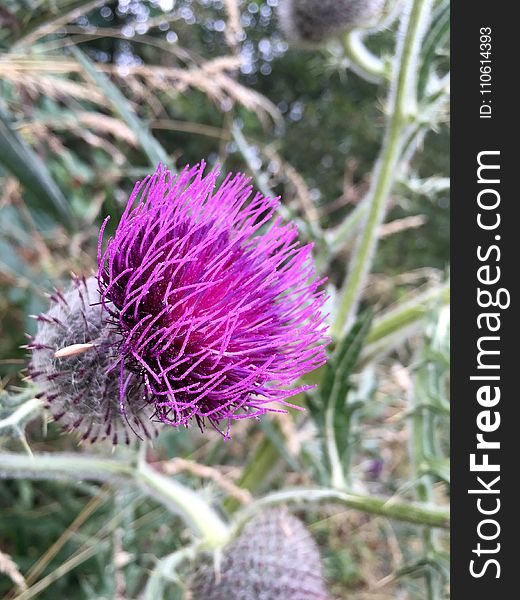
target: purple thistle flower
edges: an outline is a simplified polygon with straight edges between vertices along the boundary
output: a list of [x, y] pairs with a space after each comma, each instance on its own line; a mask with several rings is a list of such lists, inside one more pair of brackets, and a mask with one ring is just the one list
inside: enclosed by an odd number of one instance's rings
[[232, 420], [261, 415], [268, 411], [285, 412], [272, 404], [288, 405], [287, 398], [310, 387], [304, 386], [288, 389], [295, 380], [325, 363], [326, 325], [322, 310], [325, 298], [315, 274], [311, 255], [312, 245], [301, 246], [297, 240], [297, 230], [293, 224], [285, 225], [274, 215], [279, 201], [254, 194], [245, 175], [228, 175], [217, 187], [218, 170], [204, 174], [205, 162], [174, 175], [160, 165], [154, 174], [137, 183], [115, 232], [102, 252], [102, 244], [107, 218], [100, 233], [98, 255], [98, 276], [102, 303], [122, 340], [119, 349], [121, 411], [125, 405], [125, 370], [142, 376], [149, 401], [154, 403], [156, 418], [167, 425], [186, 425], [194, 418], [202, 428], [205, 420], [217, 429], [220, 421], [227, 421], [226, 438]]

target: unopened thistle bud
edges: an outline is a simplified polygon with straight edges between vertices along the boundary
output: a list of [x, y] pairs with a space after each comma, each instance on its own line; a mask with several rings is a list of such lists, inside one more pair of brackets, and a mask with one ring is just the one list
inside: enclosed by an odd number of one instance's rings
[[318, 547], [303, 523], [284, 509], [272, 509], [266, 511], [253, 519], [245, 525], [240, 535], [224, 550], [220, 564], [215, 567], [211, 560], [199, 566], [191, 577], [190, 586], [191, 600], [328, 600], [330, 597], [325, 586]]
[[281, 0], [278, 11], [281, 29], [288, 39], [302, 42], [319, 43], [343, 31], [370, 24], [380, 12], [385, 0]]
[[[135, 374], [118, 368], [118, 348], [121, 342], [119, 335], [108, 325], [106, 312], [101, 305], [96, 277], [74, 278], [71, 288], [65, 293], [58, 292], [51, 297], [52, 306], [48, 312], [37, 317], [38, 324], [37, 333], [28, 347], [32, 354], [28, 372], [40, 390], [39, 396], [43, 398], [54, 417], [64, 429], [77, 431], [84, 440], [94, 441], [107, 438], [114, 444], [124, 441], [128, 444], [131, 431], [142, 437], [149, 437], [156, 432], [149, 420], [153, 412], [147, 405], [144, 387]], [[120, 407], [120, 390], [122, 384], [125, 389], [125, 406]]]

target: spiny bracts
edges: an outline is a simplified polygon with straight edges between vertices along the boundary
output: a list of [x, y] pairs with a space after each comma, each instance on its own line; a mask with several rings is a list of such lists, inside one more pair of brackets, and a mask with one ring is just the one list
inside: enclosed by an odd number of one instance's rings
[[280, 26], [285, 36], [290, 40], [318, 44], [341, 32], [371, 23], [381, 11], [385, 0], [281, 0], [278, 11]]
[[265, 511], [247, 523], [239, 536], [224, 549], [220, 562], [216, 566], [208, 555], [206, 561], [199, 564], [190, 578], [190, 593], [193, 600], [331, 600], [324, 581], [318, 547], [304, 524], [286, 510], [277, 508]]
[[[139, 437], [150, 437], [156, 433], [155, 425], [150, 420], [153, 413], [146, 395], [145, 387], [137, 376], [125, 369], [123, 373], [123, 383], [125, 391], [125, 407], [120, 406], [120, 372], [113, 367], [117, 364], [118, 350], [122, 340], [119, 335], [108, 326], [105, 311], [101, 306], [97, 280], [94, 276], [87, 279], [75, 277], [69, 290], [64, 293], [57, 291], [51, 298], [51, 307], [48, 312], [37, 317], [38, 327], [36, 335], [28, 345], [32, 355], [28, 373], [40, 390], [37, 395], [43, 398], [54, 417], [64, 429], [78, 432], [82, 439], [94, 442], [101, 439], [108, 439], [114, 444], [121, 442], [129, 443], [135, 432]], [[55, 353], [80, 344], [92, 344], [91, 348], [79, 353], [71, 352], [60, 358]]]

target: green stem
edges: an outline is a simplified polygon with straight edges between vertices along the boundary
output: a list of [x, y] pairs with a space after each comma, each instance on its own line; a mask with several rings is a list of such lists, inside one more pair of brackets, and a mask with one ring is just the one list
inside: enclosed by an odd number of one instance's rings
[[450, 525], [450, 511], [427, 504], [400, 501], [392, 498], [389, 499], [355, 494], [337, 490], [316, 488], [299, 488], [292, 490], [286, 490], [269, 494], [240, 511], [237, 515], [235, 528], [238, 528], [256, 513], [269, 507], [289, 503], [294, 503], [300, 505], [326, 503], [335, 503], [364, 512], [419, 525], [424, 525], [437, 528], [448, 529]]
[[83, 479], [99, 481], [116, 481], [127, 480], [132, 477], [133, 470], [131, 466], [118, 460], [85, 455], [61, 453], [42, 453], [30, 457], [24, 454], [10, 453], [1, 453], [0, 458], [0, 478], [16, 478], [47, 479], [51, 478], [64, 479], [73, 479], [78, 480]]
[[134, 479], [141, 484], [141, 488], [151, 497], [156, 498], [169, 507], [171, 511], [179, 514], [195, 532], [203, 537], [205, 545], [212, 548], [223, 545], [228, 539], [228, 527], [224, 522], [202, 497], [194, 491], [171, 478], [167, 478], [151, 468], [147, 463], [141, 463], [138, 470], [134, 475]]
[[22, 404], [12, 413], [7, 417], [0, 420], [0, 431], [7, 429], [15, 429], [19, 428], [21, 424], [25, 423], [40, 415], [43, 409], [43, 401], [37, 398], [31, 398]]
[[221, 546], [228, 538], [228, 526], [199, 494], [176, 481], [161, 474], [142, 461], [136, 467], [118, 460], [77, 454], [54, 453], [50, 454], [40, 454], [30, 457], [22, 454], [2, 453], [0, 457], [0, 478], [66, 479], [116, 482], [127, 482], [136, 485], [150, 497], [161, 503], [174, 512], [180, 515], [196, 534], [202, 537], [202, 542], [209, 547]]
[[390, 309], [375, 320], [371, 329], [367, 336], [366, 343], [369, 344], [377, 342], [384, 338], [401, 331], [406, 327], [415, 323], [424, 316], [435, 302], [442, 304], [449, 304], [450, 292], [450, 288], [449, 284], [445, 284], [433, 287], [422, 293]]
[[365, 201], [369, 207], [365, 225], [360, 236], [349, 267], [349, 274], [341, 293], [340, 305], [332, 329], [333, 336], [339, 338], [355, 314], [372, 261], [378, 238], [378, 230], [384, 218], [388, 202], [407, 134], [407, 130], [416, 111], [416, 74], [421, 42], [431, 9], [432, 0], [409, 0], [404, 12], [394, 66], [397, 70], [396, 77], [393, 77], [388, 101], [388, 118], [382, 151], [377, 163], [370, 191]]
[[[416, 482], [416, 494], [420, 502], [433, 502], [435, 497], [434, 490], [434, 478], [429, 474], [424, 472], [424, 465], [428, 463], [428, 458], [434, 456], [435, 420], [436, 416], [434, 411], [421, 409], [422, 402], [426, 406], [431, 406], [431, 400], [429, 394], [425, 394], [423, 399], [419, 397], [421, 388], [418, 384], [419, 374], [415, 375], [415, 384], [408, 393], [408, 399], [411, 418], [410, 454], [413, 477]], [[441, 596], [440, 580], [437, 574], [427, 570], [425, 574], [425, 583], [428, 600], [439, 600]], [[422, 533], [423, 550], [426, 557], [437, 551], [438, 547], [438, 534], [429, 527], [425, 527]]]
[[373, 83], [378, 83], [389, 78], [390, 74], [389, 65], [375, 55], [364, 45], [360, 30], [353, 30], [346, 34], [343, 39], [343, 45], [345, 54], [349, 60], [351, 69], [359, 76]]

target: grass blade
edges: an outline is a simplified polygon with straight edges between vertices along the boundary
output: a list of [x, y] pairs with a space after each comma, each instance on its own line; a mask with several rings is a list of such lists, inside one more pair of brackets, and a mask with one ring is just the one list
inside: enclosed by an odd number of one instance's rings
[[70, 226], [74, 221], [70, 207], [61, 191], [44, 164], [16, 132], [12, 128], [7, 114], [0, 109], [0, 163], [17, 178], [29, 193], [28, 206], [41, 209], [47, 212], [51, 212], [60, 219], [63, 224]]
[[170, 158], [165, 150], [153, 135], [140, 118], [136, 115], [129, 102], [115, 84], [103, 73], [99, 72], [83, 52], [76, 47], [72, 47], [71, 52], [81, 65], [89, 78], [93, 80], [96, 84], [103, 92], [112, 105], [114, 110], [122, 120], [124, 120], [137, 137], [144, 152], [147, 156], [152, 166], [157, 166], [158, 162], [170, 166]]

